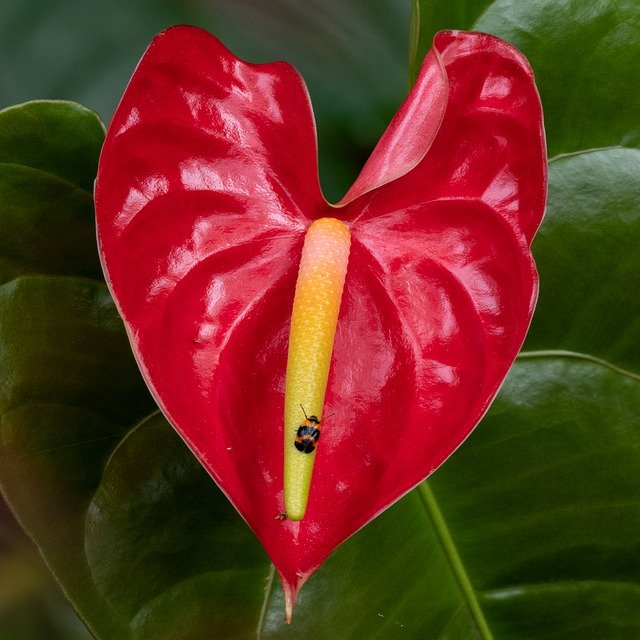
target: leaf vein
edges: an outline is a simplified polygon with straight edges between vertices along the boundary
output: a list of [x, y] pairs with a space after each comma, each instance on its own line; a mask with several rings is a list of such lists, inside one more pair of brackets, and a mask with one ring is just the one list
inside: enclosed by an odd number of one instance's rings
[[467, 573], [440, 508], [427, 480], [419, 485], [418, 494], [430, 518], [447, 559], [453, 572], [482, 640], [494, 640], [479, 603], [475, 590]]
[[257, 640], [261, 640], [264, 627], [265, 620], [269, 597], [273, 588], [275, 571], [275, 566], [271, 564], [265, 587], [264, 601], [261, 609], [256, 632], [256, 636]]
[[518, 360], [523, 359], [550, 358], [570, 358], [585, 361], [605, 367], [619, 374], [640, 382], [640, 375], [617, 366], [607, 360], [588, 354], [566, 350], [561, 350], [547, 349], [549, 350], [525, 351], [520, 353], [517, 357]]

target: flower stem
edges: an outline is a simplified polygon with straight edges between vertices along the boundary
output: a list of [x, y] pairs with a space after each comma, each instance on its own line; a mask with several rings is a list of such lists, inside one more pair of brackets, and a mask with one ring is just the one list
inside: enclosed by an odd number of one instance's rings
[[315, 456], [322, 427], [322, 414], [333, 345], [350, 249], [350, 235], [346, 224], [334, 218], [321, 218], [313, 223], [307, 231], [301, 257], [291, 320], [285, 391], [284, 428], [284, 499], [286, 516], [292, 520], [301, 520], [306, 510]]

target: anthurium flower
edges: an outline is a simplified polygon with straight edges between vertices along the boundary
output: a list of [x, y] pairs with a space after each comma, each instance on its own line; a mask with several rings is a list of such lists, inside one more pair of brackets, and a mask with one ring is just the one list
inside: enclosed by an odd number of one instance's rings
[[[96, 195], [99, 244], [106, 276], [126, 325], [140, 368], [164, 413], [260, 539], [282, 578], [289, 617], [300, 587], [336, 546], [434, 471], [470, 433], [489, 406], [524, 340], [536, 300], [537, 277], [529, 246], [543, 214], [546, 189], [545, 150], [541, 108], [529, 66], [521, 54], [500, 39], [482, 33], [439, 32], [412, 89], [346, 196], [335, 205], [327, 204], [318, 185], [315, 127], [307, 92], [299, 74], [286, 63], [255, 65], [240, 61], [209, 33], [190, 27], [175, 27], [157, 36], [141, 60], [110, 125], [99, 166]], [[301, 407], [309, 421], [297, 444], [314, 443], [314, 466], [306, 508], [299, 521], [284, 517], [283, 422], [286, 363], [293, 301], [304, 239], [314, 220], [334, 219], [349, 236], [348, 258], [323, 408]], [[319, 440], [309, 411], [323, 411]]]

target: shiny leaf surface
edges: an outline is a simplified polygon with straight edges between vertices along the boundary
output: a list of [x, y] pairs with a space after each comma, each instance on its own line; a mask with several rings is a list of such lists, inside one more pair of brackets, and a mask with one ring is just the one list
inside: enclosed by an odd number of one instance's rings
[[[132, 637], [149, 638], [250, 637], [255, 631], [264, 599], [264, 587], [270, 571], [268, 560], [254, 536], [164, 418], [155, 414], [127, 434], [112, 452], [87, 512], [85, 527], [85, 550], [94, 581], [105, 598], [114, 605], [131, 628]], [[120, 540], [128, 541], [122, 548]]]
[[[534, 70], [544, 109], [549, 158], [566, 153], [613, 146], [638, 147], [640, 140], [640, 124], [637, 114], [640, 107], [640, 91], [635, 80], [635, 70], [640, 63], [640, 13], [636, 0], [610, 0], [596, 3], [578, 2], [571, 0], [532, 0], [480, 2], [465, 2], [469, 12], [448, 27], [478, 30], [494, 34], [509, 41], [526, 55]], [[449, 10], [451, 3], [447, 1], [418, 0], [419, 11], [414, 10], [414, 21], [419, 20], [415, 30], [424, 35], [412, 58], [412, 67], [416, 69], [430, 45], [428, 36], [439, 27], [439, 19], [432, 24], [429, 17], [432, 11], [441, 14]], [[484, 11], [480, 14], [477, 9], [484, 4]]]
[[[589, 353], [612, 362], [619, 366], [640, 372], [640, 275], [638, 249], [640, 242], [640, 151], [636, 149], [599, 149], [558, 158], [550, 164], [550, 180], [549, 201], [545, 221], [534, 244], [543, 284], [538, 307], [527, 341], [527, 348], [536, 349], [560, 348]], [[563, 287], [569, 281], [571, 286]]]
[[124, 339], [124, 331], [104, 284], [77, 278], [24, 276], [0, 287], [0, 340], [3, 345], [0, 398], [2, 447], [0, 477], [7, 500], [16, 511], [22, 525], [38, 543], [48, 563], [72, 599], [80, 601], [90, 627], [100, 636], [118, 635], [121, 623], [101, 597], [92, 578], [85, 558], [83, 532], [87, 508], [111, 447], [152, 405], [140, 379]]
[[[102, 275], [97, 254], [91, 190], [105, 130], [96, 114], [74, 103], [39, 100], [0, 111], [0, 138], [3, 142], [0, 170], [0, 211], [3, 233], [0, 237], [0, 262], [3, 285], [0, 289], [0, 331], [2, 382], [0, 397], [2, 448], [0, 455], [0, 484], [21, 523], [35, 540], [64, 589], [99, 635], [112, 627], [103, 605], [97, 606], [81, 555], [77, 527], [83, 518], [82, 487], [99, 473], [105, 445], [123, 431], [95, 415], [111, 402], [113, 390], [124, 411], [148, 411], [152, 404], [136, 373], [124, 341], [124, 332], [104, 285], [85, 279]], [[41, 592], [3, 619], [11, 638], [56, 637], [87, 638], [85, 628], [59, 604], [61, 596], [37, 575], [41, 565], [29, 559], [26, 575], [38, 578]], [[100, 343], [114, 358], [110, 369], [105, 361], [95, 368], [95, 347]], [[48, 462], [48, 455], [60, 455], [58, 468]], [[102, 393], [107, 394], [101, 408], [96, 400]], [[25, 581], [16, 573], [15, 585]], [[114, 379], [111, 384], [103, 378], [104, 374]], [[132, 386], [130, 393], [116, 391]], [[129, 378], [125, 372], [127, 361], [130, 367]], [[23, 542], [24, 558], [29, 557]]]
[[96, 114], [78, 104], [61, 101], [35, 101], [0, 110], [0, 163], [28, 167], [56, 177], [88, 191], [92, 191], [96, 171], [97, 155], [104, 139], [104, 128]]
[[[264, 637], [295, 638], [311, 632], [299, 625], [310, 619], [316, 637], [367, 637], [544, 639], [574, 637], [614, 640], [635, 637], [640, 631], [638, 577], [640, 573], [638, 524], [640, 520], [637, 421], [640, 399], [640, 379], [584, 357], [530, 356], [515, 365], [481, 426], [433, 477], [336, 551], [302, 592], [293, 625], [285, 629], [276, 615], [280, 594], [272, 594]], [[344, 580], [347, 571], [355, 579]]]
[[[549, 193], [547, 215], [533, 246], [541, 274], [541, 295], [525, 348], [548, 350], [559, 348], [595, 354], [605, 367], [621, 366], [639, 372], [636, 343], [638, 274], [637, 219], [640, 214], [640, 187], [637, 178], [637, 150], [638, 142], [637, 106], [640, 102], [640, 93], [631, 79], [640, 60], [640, 46], [637, 36], [640, 14], [637, 3], [624, 1], [583, 4], [561, 0], [546, 2], [491, 2], [478, 21], [465, 22], [458, 26], [485, 30], [505, 38], [519, 47], [532, 62], [543, 102], [550, 154]], [[581, 619], [579, 630], [557, 632], [560, 637], [589, 634], [593, 637], [620, 638], [637, 636], [637, 622], [629, 625], [629, 611], [636, 606], [628, 594], [634, 592], [639, 581], [636, 550], [623, 585], [611, 584], [606, 574], [629, 558], [612, 542], [610, 554], [599, 557], [595, 572], [603, 575], [595, 579], [588, 596], [580, 595], [574, 582], [555, 586], [554, 594], [560, 615], [536, 618], [541, 630], [548, 619], [551, 627], [558, 620]], [[637, 485], [625, 465], [613, 460], [591, 470], [599, 478], [607, 469], [611, 474], [610, 482], [630, 493], [629, 505], [637, 504]], [[544, 589], [531, 590], [531, 611], [542, 605]], [[612, 422], [609, 414], [601, 415], [601, 428], [606, 431]], [[622, 409], [634, 415], [633, 403], [620, 399]], [[516, 637], [539, 637], [537, 630], [525, 634], [520, 628]], [[601, 615], [591, 616], [594, 601], [600, 603]], [[576, 614], [575, 600], [584, 604], [584, 609]], [[570, 555], [560, 554], [563, 562], [570, 562]], [[636, 430], [629, 445], [638, 441]], [[576, 506], [582, 497], [575, 495]], [[552, 638], [554, 630], [545, 631]]]
[[640, 519], [637, 420], [640, 378], [583, 356], [535, 356], [521, 356], [481, 428], [430, 483], [491, 632], [498, 638], [553, 638], [557, 637], [614, 638], [634, 637], [640, 630], [638, 611], [639, 541], [637, 524]]
[[[259, 537], [282, 576], [291, 605], [300, 586], [336, 546], [428, 475], [461, 443], [486, 410], [522, 342], [536, 298], [536, 273], [527, 248], [544, 207], [546, 170], [539, 104], [526, 61], [504, 42], [479, 34], [444, 32], [438, 36], [413, 89], [338, 210], [324, 202], [318, 186], [313, 120], [304, 85], [293, 69], [284, 63], [256, 66], [241, 62], [206, 32], [181, 26], [158, 35], [141, 61], [109, 129], [101, 157], [96, 193], [99, 243], [107, 278], [121, 311], [144, 375], [164, 412]], [[287, 328], [302, 237], [311, 219], [339, 214], [351, 229], [353, 244], [338, 326], [326, 413], [335, 415], [323, 430], [307, 514], [301, 523], [277, 520], [282, 510], [282, 397]]]
[[93, 240], [95, 233], [93, 218], [92, 190], [99, 152], [104, 138], [102, 123], [93, 112], [73, 103], [48, 101], [28, 103], [0, 111], [0, 209], [2, 216], [0, 240], [0, 282], [5, 282], [22, 273], [48, 273], [99, 277], [100, 266]]

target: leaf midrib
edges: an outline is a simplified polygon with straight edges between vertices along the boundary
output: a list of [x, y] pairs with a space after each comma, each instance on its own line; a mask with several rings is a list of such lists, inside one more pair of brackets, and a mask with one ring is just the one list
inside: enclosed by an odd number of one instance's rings
[[610, 151], [618, 151], [622, 150], [633, 151], [637, 151], [639, 150], [632, 146], [625, 146], [621, 144], [599, 147], [586, 148], [565, 152], [560, 152], [552, 156], [548, 157], [547, 163], [550, 164], [555, 163], [560, 161], [578, 156]]
[[628, 370], [622, 368], [604, 359], [588, 354], [568, 350], [556, 349], [545, 349], [541, 350], [523, 351], [517, 356], [517, 360], [524, 359], [549, 358], [564, 358], [581, 360], [602, 366], [618, 374], [640, 382], [640, 375]]
[[597, 586], [618, 587], [630, 590], [640, 594], [640, 585], [630, 581], [615, 580], [609, 579], [586, 579], [582, 580], [571, 580], [551, 581], [528, 583], [518, 583], [504, 587], [496, 588], [484, 592], [485, 598], [504, 598], [505, 594], [510, 594], [527, 590], [540, 590], [544, 589], [553, 590], [565, 589], [570, 587], [581, 588], [592, 586]]
[[265, 593], [256, 631], [256, 639], [261, 640], [267, 612], [269, 599], [274, 585], [275, 567], [271, 562], [265, 588]]
[[431, 521], [464, 599], [467, 605], [482, 640], [495, 640], [489, 627], [477, 597], [476, 592], [467, 573], [450, 531], [429, 484], [427, 480], [418, 485], [418, 494]]
[[[447, 560], [461, 592], [464, 602], [467, 606], [482, 640], [495, 640], [479, 603], [476, 591], [468, 574], [435, 496], [430, 486], [429, 481], [425, 480], [417, 488], [417, 493], [430, 519]], [[606, 360], [587, 354], [565, 350], [548, 350], [523, 352], [518, 355], [518, 359], [553, 358], [568, 358], [587, 361], [607, 368], [616, 373], [630, 378], [635, 381], [640, 381], [640, 375], [623, 369]]]

